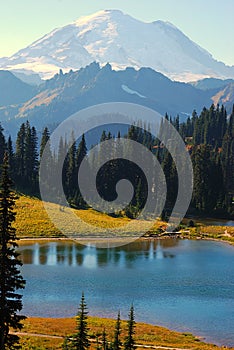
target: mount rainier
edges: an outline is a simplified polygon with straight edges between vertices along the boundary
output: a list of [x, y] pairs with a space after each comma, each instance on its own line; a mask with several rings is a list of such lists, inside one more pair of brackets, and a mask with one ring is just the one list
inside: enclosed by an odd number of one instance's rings
[[40, 39], [9, 57], [0, 58], [0, 69], [29, 74], [37, 73], [44, 79], [50, 78], [61, 69], [65, 72], [72, 70], [77, 70], [95, 61], [103, 65], [110, 63], [114, 69], [124, 69], [129, 66], [138, 69], [145, 67], [149, 67], [165, 75], [174, 80], [183, 81], [193, 81], [207, 77], [226, 78], [234, 78], [234, 66], [230, 67], [221, 62], [216, 61], [208, 52], [193, 42], [177, 28], [170, 23], [161, 21], [146, 23], [136, 19], [118, 10], [104, 10], [91, 15], [80, 18], [75, 22], [54, 30]]

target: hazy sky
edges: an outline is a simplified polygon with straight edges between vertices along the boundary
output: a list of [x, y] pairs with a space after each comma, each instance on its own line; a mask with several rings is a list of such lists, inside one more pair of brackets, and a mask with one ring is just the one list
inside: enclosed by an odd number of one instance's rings
[[234, 65], [234, 0], [122, 0], [7, 0], [0, 0], [0, 28], [1, 32], [0, 51], [0, 57], [8, 56], [36, 40], [53, 29], [68, 24], [83, 15], [88, 15], [99, 10], [106, 9], [119, 9], [129, 14], [138, 19], [148, 22], [160, 19], [172, 22], [175, 25], [194, 41], [206, 49], [217, 59], [223, 61], [227, 64]]

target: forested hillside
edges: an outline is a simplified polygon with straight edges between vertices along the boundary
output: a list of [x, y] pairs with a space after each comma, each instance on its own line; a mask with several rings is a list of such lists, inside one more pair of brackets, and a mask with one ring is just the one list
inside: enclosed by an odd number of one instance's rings
[[[173, 119], [165, 115], [179, 132], [185, 143], [192, 160], [194, 173], [194, 188], [192, 201], [189, 210], [191, 214], [215, 215], [222, 217], [231, 217], [234, 213], [233, 205], [234, 187], [233, 175], [234, 171], [234, 107], [230, 117], [227, 117], [226, 108], [212, 105], [209, 109], [204, 108], [200, 115], [194, 111], [187, 121], [180, 123], [179, 117]], [[27, 122], [21, 125], [17, 135], [16, 144], [12, 143], [11, 137], [5, 139], [3, 127], [0, 131], [0, 164], [2, 164], [5, 149], [9, 152], [10, 171], [18, 190], [27, 194], [39, 196], [38, 173], [40, 161], [45, 145], [50, 136], [49, 129], [45, 128], [39, 141], [37, 130]], [[97, 189], [104, 199], [110, 201], [116, 197], [115, 186], [118, 181], [123, 178], [129, 179], [134, 187], [134, 195], [132, 201], [126, 208], [124, 212], [112, 213], [116, 215], [126, 215], [130, 217], [136, 217], [144, 205], [147, 195], [147, 186], [145, 177], [141, 170], [133, 164], [125, 160], [113, 160], [104, 165], [99, 172], [97, 180]], [[100, 142], [111, 139], [115, 141], [115, 147], [118, 147], [118, 141], [121, 136], [141, 143], [153, 152], [161, 164], [167, 181], [167, 200], [163, 216], [169, 216], [175, 202], [178, 188], [178, 183], [176, 167], [171, 156], [160, 140], [153, 138], [150, 132], [142, 129], [140, 125], [131, 125], [125, 135], [118, 133], [113, 136], [109, 130], [104, 130], [100, 136]], [[77, 176], [82, 159], [88, 152], [85, 134], [81, 139], [76, 141], [67, 152], [66, 140], [60, 140], [58, 154], [53, 155], [51, 151], [54, 172], [65, 151], [66, 155], [63, 169], [63, 184], [67, 199], [71, 206], [84, 209], [88, 207], [81, 195], [78, 185]], [[95, 159], [88, 156], [91, 172]], [[97, 157], [101, 156], [101, 146]]]

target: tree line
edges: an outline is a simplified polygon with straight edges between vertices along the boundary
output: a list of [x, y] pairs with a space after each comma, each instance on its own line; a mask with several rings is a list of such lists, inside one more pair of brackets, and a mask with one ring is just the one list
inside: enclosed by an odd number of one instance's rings
[[[145, 175], [139, 167], [125, 159], [115, 159], [115, 151], [119, 147], [119, 141], [121, 137], [141, 143], [151, 151], [158, 159], [163, 169], [167, 183], [167, 198], [163, 217], [169, 216], [176, 200], [178, 187], [178, 178], [175, 164], [168, 150], [162, 145], [161, 141], [151, 135], [150, 126], [142, 128], [142, 122], [129, 126], [128, 131], [122, 136], [119, 131], [116, 136], [105, 130], [101, 134], [99, 147], [95, 156], [89, 156], [85, 135], [77, 143], [76, 139], [70, 148], [65, 140], [60, 138], [58, 151], [55, 155], [51, 149], [51, 162], [49, 171], [55, 171], [59, 164], [63, 161], [63, 186], [66, 197], [70, 205], [75, 208], [84, 209], [88, 207], [81, 194], [78, 184], [78, 172], [82, 161], [87, 155], [89, 166], [89, 172], [93, 169], [97, 160], [105, 157], [102, 148], [102, 141], [113, 140], [114, 144], [112, 152], [113, 160], [109, 161], [99, 170], [96, 183], [100, 196], [106, 200], [111, 201], [116, 198], [116, 183], [123, 178], [127, 179], [133, 184], [134, 192], [132, 200], [122, 212], [114, 212], [113, 215], [126, 215], [133, 218], [137, 216], [146, 203], [148, 189]], [[189, 210], [192, 213], [229, 217], [234, 213], [233, 205], [234, 187], [233, 183], [234, 163], [234, 107], [229, 119], [224, 107], [212, 105], [209, 109], [204, 108], [199, 116], [195, 111], [185, 122], [180, 122], [179, 116], [172, 118], [167, 115], [165, 117], [176, 129], [182, 137], [191, 156], [194, 174], [194, 188], [192, 200]], [[41, 158], [46, 144], [50, 137], [50, 133], [47, 127], [43, 130], [39, 143], [37, 130], [27, 122], [22, 124], [18, 132], [14, 147], [11, 137], [5, 139], [3, 128], [0, 126], [0, 165], [2, 164], [4, 152], [8, 150], [10, 174], [14, 181], [18, 190], [33, 195], [39, 196], [38, 173]]]

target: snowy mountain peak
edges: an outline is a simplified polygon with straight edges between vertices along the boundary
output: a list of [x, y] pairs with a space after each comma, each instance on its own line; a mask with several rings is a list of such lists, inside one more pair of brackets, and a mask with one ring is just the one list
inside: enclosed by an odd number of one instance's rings
[[162, 25], [160, 26], [165, 27], [173, 29], [179, 31], [179, 30], [175, 25], [168, 21], [157, 20], [152, 22], [154, 25]]
[[76, 23], [79, 25], [87, 23], [91, 21], [100, 20], [106, 20], [112, 18], [117, 18], [121, 16], [124, 16], [124, 14], [122, 11], [118, 10], [102, 10], [87, 16], [83, 16], [77, 19], [75, 22]]
[[8, 58], [0, 58], [0, 68], [4, 69], [38, 73], [42, 78], [50, 78], [61, 69], [66, 72], [72, 69], [76, 70], [95, 61], [104, 66], [108, 61], [114, 69], [124, 69], [129, 66], [138, 69], [142, 67], [149, 67], [164, 74], [173, 79], [183, 81], [194, 81], [205, 77], [234, 78], [234, 67], [228, 67], [212, 58], [210, 54], [192, 41], [171, 23], [159, 20], [151, 23], [142, 22], [119, 10], [103, 10], [87, 16], [83, 16], [72, 23], [52, 31], [30, 45]]

